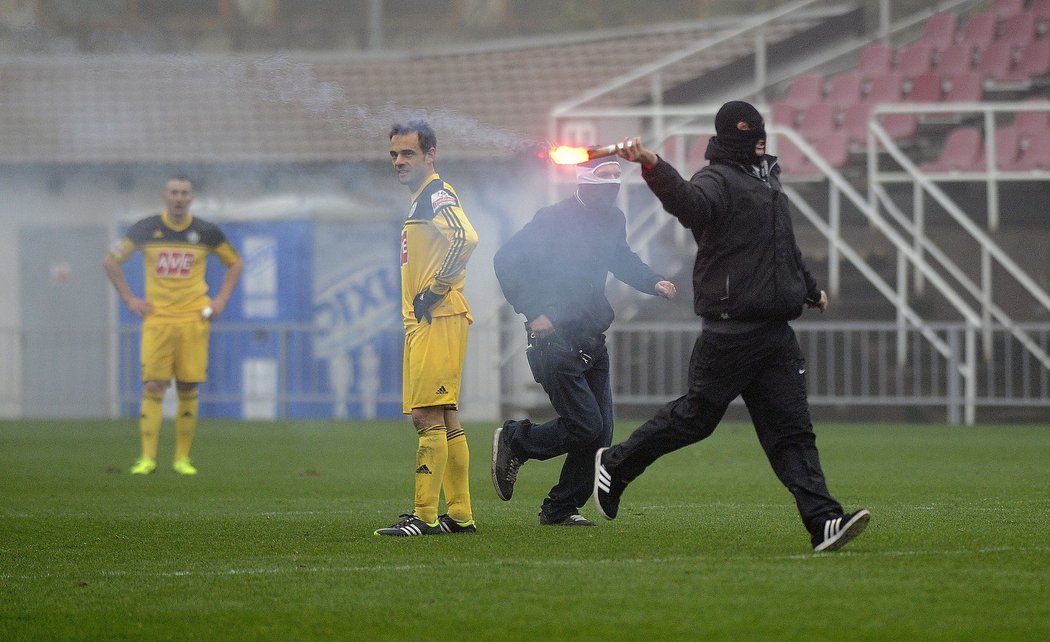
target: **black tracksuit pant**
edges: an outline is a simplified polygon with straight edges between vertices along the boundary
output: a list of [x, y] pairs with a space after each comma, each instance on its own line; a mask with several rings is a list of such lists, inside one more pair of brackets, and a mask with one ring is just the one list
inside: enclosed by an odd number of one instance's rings
[[687, 393], [659, 409], [654, 417], [634, 431], [626, 441], [608, 450], [605, 461], [616, 477], [625, 481], [632, 481], [660, 456], [703, 439], [712, 434], [733, 399], [741, 395], [751, 416], [759, 440], [776, 475], [794, 496], [803, 523], [812, 534], [822, 516], [842, 515], [842, 506], [829, 494], [820, 464], [810, 417], [804, 379], [805, 363], [794, 332], [786, 322], [772, 322], [741, 334], [704, 331], [696, 341], [690, 360]]
[[[543, 424], [534, 424], [527, 420], [507, 422], [504, 428], [508, 432], [511, 451], [521, 460], [531, 459], [544, 460], [566, 454], [559, 479], [543, 502], [541, 511], [549, 520], [556, 521], [575, 513], [585, 504], [593, 491], [594, 457], [597, 450], [611, 443], [613, 431], [613, 410], [609, 356], [603, 337], [570, 344], [556, 333], [547, 339], [534, 339], [529, 342], [528, 360], [535, 379], [544, 388], [558, 417]], [[582, 347], [586, 358], [579, 353]]]

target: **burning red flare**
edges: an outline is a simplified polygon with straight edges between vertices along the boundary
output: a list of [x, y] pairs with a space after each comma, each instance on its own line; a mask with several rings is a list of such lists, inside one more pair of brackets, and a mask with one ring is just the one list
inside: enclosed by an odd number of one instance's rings
[[612, 155], [616, 153], [618, 149], [622, 149], [622, 143], [603, 146], [580, 147], [564, 146], [556, 146], [551, 148], [548, 155], [555, 164], [564, 165], [578, 164], [595, 158]]

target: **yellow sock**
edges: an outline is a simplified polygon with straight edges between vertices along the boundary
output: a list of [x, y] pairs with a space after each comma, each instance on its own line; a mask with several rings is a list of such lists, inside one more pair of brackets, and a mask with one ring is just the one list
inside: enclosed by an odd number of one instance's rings
[[196, 429], [199, 405], [199, 397], [197, 389], [191, 391], [178, 393], [178, 403], [175, 421], [176, 439], [175, 460], [188, 457]]
[[163, 416], [163, 392], [155, 393], [144, 390], [140, 408], [140, 420], [139, 424], [142, 446], [142, 457], [156, 461], [157, 456], [159, 437]]
[[469, 451], [465, 431], [461, 428], [447, 430], [447, 463], [443, 480], [443, 488], [450, 518], [460, 521], [468, 521], [472, 519], [472, 512], [469, 485]]
[[446, 466], [448, 451], [445, 426], [433, 426], [419, 431], [419, 445], [416, 458], [415, 493], [414, 514], [429, 524], [437, 522], [441, 488]]

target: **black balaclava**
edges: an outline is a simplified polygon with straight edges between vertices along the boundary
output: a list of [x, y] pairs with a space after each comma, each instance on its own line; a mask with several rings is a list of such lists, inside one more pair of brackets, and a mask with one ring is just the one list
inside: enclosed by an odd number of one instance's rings
[[618, 160], [614, 157], [600, 157], [577, 165], [576, 170], [578, 186], [576, 197], [586, 207], [594, 209], [608, 209], [614, 207], [621, 183], [621, 178], [608, 178], [600, 177], [594, 172], [600, 167], [610, 165], [620, 166]]
[[[732, 101], [724, 104], [717, 113], [715, 119], [716, 136], [711, 138], [704, 158], [711, 160], [730, 160], [744, 164], [757, 164], [761, 159], [754, 153], [757, 142], [766, 138], [763, 118], [756, 108], [747, 102], [739, 101]], [[747, 123], [751, 129], [745, 131], [737, 128], [737, 124], [742, 121]]]

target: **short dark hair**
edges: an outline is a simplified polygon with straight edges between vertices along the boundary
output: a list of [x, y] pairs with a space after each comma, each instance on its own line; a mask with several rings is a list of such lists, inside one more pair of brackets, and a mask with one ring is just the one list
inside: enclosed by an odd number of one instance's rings
[[437, 143], [437, 138], [435, 133], [428, 123], [424, 120], [420, 119], [415, 119], [403, 124], [399, 123], [394, 124], [390, 130], [389, 137], [391, 139], [395, 136], [409, 134], [415, 132], [417, 135], [421, 150], [425, 153], [432, 149], [436, 149]]
[[193, 185], [193, 180], [186, 174], [177, 172], [170, 176], [167, 182], [174, 181], [187, 182]]

